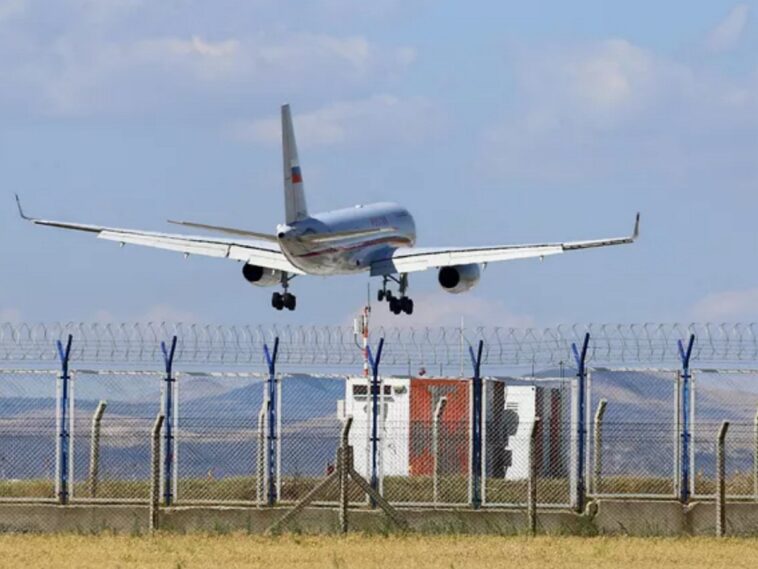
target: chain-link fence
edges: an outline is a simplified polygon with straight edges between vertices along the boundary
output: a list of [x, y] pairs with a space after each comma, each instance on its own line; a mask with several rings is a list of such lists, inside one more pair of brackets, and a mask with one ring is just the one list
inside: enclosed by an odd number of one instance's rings
[[588, 402], [589, 408], [587, 429], [588, 437], [587, 469], [590, 474], [590, 491], [598, 496], [676, 497], [680, 447], [679, 402], [679, 373], [675, 370], [630, 370], [596, 369], [591, 372]]
[[0, 372], [0, 498], [5, 499], [56, 499], [56, 448], [54, 444], [56, 433], [56, 374], [52, 372], [16, 371]]
[[[542, 374], [473, 378], [380, 375], [376, 378], [340, 374], [233, 371], [219, 362], [211, 371], [172, 370], [167, 359], [165, 368], [142, 370], [121, 366], [117, 369], [0, 370], [0, 501], [95, 502], [145, 504], [150, 500], [153, 475], [160, 481], [160, 500], [165, 505], [293, 505], [305, 499], [335, 472], [343, 421], [353, 418], [348, 438], [356, 471], [391, 504], [407, 507], [526, 508], [531, 478], [540, 508], [581, 508], [584, 498], [712, 499], [716, 491], [716, 436], [723, 420], [732, 423], [726, 438], [725, 480], [730, 499], [758, 501], [758, 371], [743, 369], [720, 370], [596, 368], [587, 371], [548, 369]], [[315, 494], [315, 502], [337, 504], [340, 488], [333, 483]], [[158, 413], [164, 414], [158, 456], [152, 457], [151, 431]], [[348, 497], [355, 506], [370, 503], [365, 493], [353, 484]]]
[[692, 441], [690, 459], [692, 476], [691, 481], [691, 494], [697, 497], [713, 497], [715, 493], [716, 437], [722, 421], [727, 421], [731, 423], [726, 440], [725, 466], [726, 470], [726, 493], [731, 498], [758, 498], [758, 402], [758, 370], [711, 370], [697, 370], [693, 375], [692, 402]]

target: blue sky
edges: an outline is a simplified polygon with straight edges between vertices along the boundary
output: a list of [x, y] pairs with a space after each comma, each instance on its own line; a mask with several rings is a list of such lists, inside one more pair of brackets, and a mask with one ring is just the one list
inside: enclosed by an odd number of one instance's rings
[[488, 266], [479, 286], [466, 295], [447, 295], [438, 288], [435, 273], [411, 276], [417, 314], [394, 320], [381, 305], [375, 312], [379, 321], [414, 325], [467, 324], [545, 326], [561, 322], [742, 321], [758, 319], [755, 213], [758, 209], [758, 27], [755, 2], [457, 2], [378, 0], [366, 5], [346, 0], [279, 1], [105, 0], [0, 0], [0, 196], [0, 320], [184, 320], [217, 322], [347, 323], [365, 300], [367, 277], [303, 278], [292, 283], [299, 302], [296, 313], [275, 313], [269, 306], [270, 290], [248, 286], [235, 263], [102, 243], [88, 236], [29, 226], [18, 221], [11, 195], [18, 190], [34, 215], [127, 227], [166, 230], [165, 218], [181, 218], [267, 231], [281, 220], [283, 206], [277, 113], [282, 101], [293, 105], [309, 207], [318, 211], [386, 198], [406, 205], [416, 217], [420, 245], [482, 245], [592, 238], [628, 233], [637, 209], [643, 214], [642, 240], [633, 246]]

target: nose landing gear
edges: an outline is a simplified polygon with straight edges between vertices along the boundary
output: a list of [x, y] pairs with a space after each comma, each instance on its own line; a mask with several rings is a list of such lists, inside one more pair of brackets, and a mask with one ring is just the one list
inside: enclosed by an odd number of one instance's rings
[[[411, 315], [414, 309], [414, 304], [412, 299], [406, 295], [408, 284], [407, 274], [403, 272], [398, 280], [392, 276], [384, 276], [382, 288], [377, 292], [377, 299], [381, 302], [385, 300], [388, 302], [390, 311], [397, 316], [402, 312]], [[390, 279], [398, 283], [399, 287], [399, 297], [394, 295], [387, 287], [388, 282]]]

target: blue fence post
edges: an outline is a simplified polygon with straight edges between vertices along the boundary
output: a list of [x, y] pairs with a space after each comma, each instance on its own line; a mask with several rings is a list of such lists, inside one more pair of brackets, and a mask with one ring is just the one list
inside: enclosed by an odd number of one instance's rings
[[472, 480], [471, 505], [473, 509], [479, 509], [482, 501], [481, 490], [482, 464], [482, 452], [483, 394], [481, 372], [481, 364], [484, 342], [480, 339], [476, 355], [472, 346], [469, 346], [469, 353], [473, 367], [472, 388], [472, 433], [471, 472]]
[[267, 460], [267, 485], [266, 492], [268, 505], [273, 506], [277, 500], [276, 472], [277, 431], [277, 404], [276, 367], [279, 345], [279, 337], [277, 336], [274, 341], [273, 351], [270, 351], [267, 344], [264, 344], [264, 353], [268, 368], [269, 376], [267, 383], [268, 400], [267, 413], [268, 428], [267, 431], [267, 450], [266, 454]]
[[[367, 345], [367, 353], [372, 372], [371, 396], [372, 408], [371, 443], [371, 477], [370, 482], [371, 486], [374, 490], [379, 491], [378, 460], [378, 443], [379, 439], [378, 426], [380, 388], [379, 376], [378, 372], [385, 339], [381, 338], [379, 342], [375, 356]], [[372, 508], [377, 507], [373, 496], [370, 500], [370, 504]]]
[[175, 379], [173, 375], [173, 364], [177, 342], [177, 337], [173, 336], [169, 349], [164, 341], [160, 343], [164, 359], [165, 371], [164, 383], [165, 389], [163, 402], [164, 406], [163, 410], [164, 420], [163, 426], [164, 432], [163, 479], [164, 477], [163, 499], [164, 505], [169, 506], [173, 501], [173, 473], [174, 451], [174, 435], [173, 431], [174, 423], [173, 409], [174, 405], [174, 389]]
[[56, 343], [57, 349], [61, 364], [61, 374], [59, 378], [59, 387], [57, 401], [58, 406], [57, 415], [58, 422], [57, 426], [56, 449], [57, 464], [56, 475], [56, 490], [58, 502], [62, 504], [67, 504], [69, 500], [70, 462], [70, 442], [69, 417], [68, 413], [70, 405], [70, 380], [69, 365], [73, 335], [69, 334], [67, 339], [65, 349], [60, 339]]
[[695, 335], [691, 333], [686, 350], [682, 341], [678, 339], [677, 343], [682, 366], [681, 399], [681, 435], [680, 480], [680, 502], [685, 503], [689, 500], [690, 494], [689, 483], [690, 485], [690, 469], [689, 450], [691, 437], [690, 428], [690, 415], [691, 411], [690, 402], [691, 379], [690, 366], [690, 360], [695, 339]]
[[578, 392], [577, 443], [576, 488], [576, 509], [581, 512], [584, 508], [586, 496], [586, 482], [585, 478], [586, 456], [586, 359], [590, 338], [590, 334], [586, 333], [582, 345], [581, 352], [577, 347], [576, 343], [572, 343], [572, 350], [577, 366]]

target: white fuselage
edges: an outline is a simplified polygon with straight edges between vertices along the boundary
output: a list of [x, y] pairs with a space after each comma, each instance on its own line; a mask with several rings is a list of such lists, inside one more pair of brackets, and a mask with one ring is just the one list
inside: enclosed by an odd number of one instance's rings
[[[374, 260], [391, 256], [392, 251], [400, 247], [413, 247], [416, 239], [415, 224], [412, 216], [406, 209], [394, 203], [382, 202], [311, 215], [305, 219], [277, 227], [277, 235], [282, 252], [292, 264], [307, 274], [321, 275], [347, 274], [368, 270]], [[298, 239], [305, 235], [327, 236], [336, 232], [381, 230], [376, 233], [359, 237], [350, 237], [314, 242]]]

